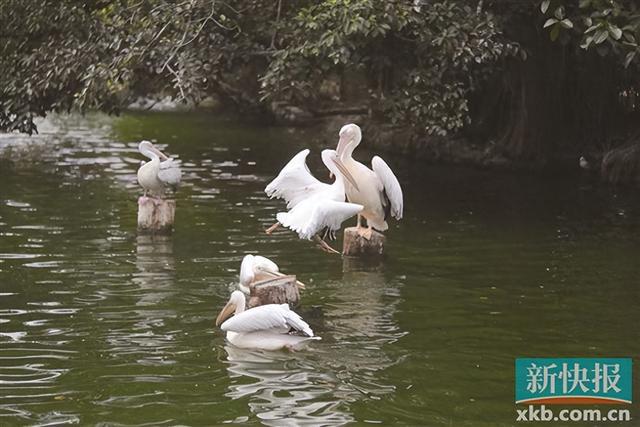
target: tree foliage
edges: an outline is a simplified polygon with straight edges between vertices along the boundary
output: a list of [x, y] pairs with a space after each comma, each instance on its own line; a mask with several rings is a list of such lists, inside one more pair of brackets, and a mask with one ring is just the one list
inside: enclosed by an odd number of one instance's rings
[[468, 94], [500, 58], [517, 51], [517, 45], [508, 42], [502, 37], [491, 14], [484, 11], [471, 9], [467, 2], [446, 0], [426, 3], [416, 2], [392, 2], [361, 0], [327, 0], [299, 11], [285, 31], [287, 35], [283, 42], [284, 48], [275, 53], [262, 80], [262, 91], [266, 99], [284, 99], [298, 103], [316, 102], [317, 89], [328, 73], [349, 68], [356, 69], [378, 83], [377, 91], [371, 91], [371, 101], [384, 111], [392, 122], [415, 125], [428, 132], [443, 135], [459, 129], [469, 121]]
[[73, 108], [82, 110], [95, 109], [111, 112], [117, 111], [139, 91], [159, 92], [167, 89], [182, 99], [198, 100], [214, 85], [222, 72], [229, 68], [235, 59], [236, 45], [243, 40], [237, 37], [240, 29], [231, 17], [236, 13], [233, 8], [211, 0], [195, 0], [179, 2], [122, 0], [118, 1], [40, 0], [3, 0], [0, 15], [2, 38], [0, 74], [0, 129], [8, 131], [17, 130], [30, 133], [36, 130], [33, 121], [34, 116], [43, 116], [49, 111], [67, 111]]
[[[637, 122], [640, 67], [640, 7], [635, 0], [581, 0], [577, 3], [558, 0], [416, 0], [398, 1], [376, 0], [234, 0], [3, 0], [0, 9], [1, 53], [0, 74], [0, 130], [34, 132], [33, 118], [54, 111], [98, 109], [114, 113], [142, 94], [170, 94], [181, 100], [196, 102], [213, 92], [238, 105], [267, 110], [272, 105], [290, 103], [315, 112], [327, 104], [355, 102], [364, 105], [378, 121], [410, 127], [417, 134], [447, 135], [462, 132], [478, 134], [484, 141], [493, 140], [508, 156], [526, 158], [546, 155], [573, 141], [603, 140]], [[338, 80], [339, 92], [327, 97], [327, 81]]]

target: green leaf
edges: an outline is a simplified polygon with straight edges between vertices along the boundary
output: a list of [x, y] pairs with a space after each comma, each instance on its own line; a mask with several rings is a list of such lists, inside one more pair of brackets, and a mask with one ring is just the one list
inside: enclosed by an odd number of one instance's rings
[[581, 44], [581, 48], [586, 49], [588, 49], [593, 40], [593, 36], [587, 36], [584, 42]]
[[594, 39], [593, 39], [595, 44], [600, 44], [605, 41], [608, 37], [608, 31], [604, 30], [605, 29], [601, 29], [594, 35]]
[[591, 32], [601, 27], [601, 24], [597, 24], [590, 26], [584, 33], [586, 34]]
[[559, 22], [565, 28], [569, 29], [573, 28], [573, 23], [568, 19], [566, 18]]
[[636, 51], [630, 51], [626, 56], [624, 63], [624, 67], [627, 68], [634, 58], [636, 54]]
[[591, 0], [580, 0], [579, 4], [579, 8], [586, 8], [591, 4]]
[[554, 26], [550, 33], [550, 37], [551, 41], [555, 41], [558, 37], [560, 32], [559, 29], [560, 27], [556, 25], [557, 26]]
[[611, 35], [614, 38], [612, 39], [619, 40], [622, 36], [622, 30], [616, 26], [611, 24], [610, 23], [608, 30]]
[[544, 23], [543, 28], [546, 28], [552, 25], [553, 25], [558, 22], [558, 20], [553, 18], [550, 18]]
[[545, 14], [550, 4], [550, 0], [544, 0], [541, 4], [540, 8], [542, 13]]
[[563, 6], [559, 6], [554, 12], [555, 17], [559, 20], [562, 20], [564, 16], [564, 8]]

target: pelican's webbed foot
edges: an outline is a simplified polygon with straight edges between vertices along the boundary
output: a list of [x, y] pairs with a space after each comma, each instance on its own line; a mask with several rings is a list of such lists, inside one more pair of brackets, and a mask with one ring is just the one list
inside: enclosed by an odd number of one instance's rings
[[372, 236], [373, 231], [371, 227], [367, 228], [362, 227], [358, 228], [358, 234], [362, 237], [367, 240], [370, 240]]
[[316, 241], [322, 250], [329, 253], [340, 254], [340, 253], [329, 245], [322, 239], [317, 235], [314, 236], [314, 241]]

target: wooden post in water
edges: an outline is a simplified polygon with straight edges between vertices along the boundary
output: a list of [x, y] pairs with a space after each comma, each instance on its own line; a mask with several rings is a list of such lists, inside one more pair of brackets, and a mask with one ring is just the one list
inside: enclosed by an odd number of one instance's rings
[[348, 256], [382, 256], [384, 252], [384, 244], [386, 239], [384, 235], [374, 230], [372, 232], [371, 238], [368, 240], [358, 234], [357, 227], [350, 227], [345, 229], [343, 243], [343, 255]]
[[300, 296], [296, 282], [296, 277], [291, 275], [255, 282], [250, 285], [250, 292], [248, 304], [249, 308], [267, 304], [282, 304], [286, 303], [293, 307], [297, 306], [300, 300]]
[[145, 196], [141, 196], [138, 200], [138, 231], [152, 233], [171, 233], [173, 228], [176, 204], [175, 200], [162, 199]]

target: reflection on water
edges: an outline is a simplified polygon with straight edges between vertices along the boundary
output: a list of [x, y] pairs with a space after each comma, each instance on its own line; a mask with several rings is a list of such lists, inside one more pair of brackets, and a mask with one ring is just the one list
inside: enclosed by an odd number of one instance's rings
[[242, 349], [228, 345], [224, 347], [227, 354], [227, 368], [231, 381], [226, 396], [232, 399], [249, 398], [249, 409], [266, 425], [276, 426], [315, 425], [342, 425], [354, 419], [339, 409], [344, 404], [333, 392], [336, 385], [335, 379], [293, 354], [281, 352], [261, 352]]
[[250, 351], [226, 345], [227, 367], [231, 380], [226, 396], [235, 399], [248, 398], [250, 410], [266, 425], [341, 425], [355, 420], [348, 410], [350, 403], [363, 399], [374, 400], [395, 390], [393, 384], [386, 384], [378, 379], [377, 373], [400, 361], [387, 355], [384, 347], [393, 343], [404, 335], [394, 320], [399, 291], [397, 287], [389, 287], [382, 274], [380, 264], [365, 264], [344, 258], [345, 272], [342, 280], [332, 282], [326, 290], [336, 297], [331, 304], [324, 307], [321, 325], [316, 316], [310, 318], [304, 316], [318, 335], [329, 342], [327, 347], [310, 344], [308, 354]]
[[140, 235], [136, 237], [136, 265], [137, 271], [133, 276], [132, 281], [143, 290], [142, 298], [135, 304], [141, 306], [151, 306], [156, 305], [173, 294], [174, 290], [173, 284], [175, 280], [175, 260], [173, 256], [173, 242], [171, 236], [161, 235]]
[[[265, 197], [263, 187], [296, 151], [309, 146], [314, 152], [336, 143], [313, 130], [247, 126], [227, 118], [195, 114], [126, 114], [117, 119], [96, 116], [57, 118], [43, 122], [37, 136], [0, 135], [0, 425], [78, 424], [85, 425], [218, 425], [224, 422], [275, 425], [335, 425], [371, 422], [389, 424], [479, 426], [513, 425], [513, 357], [525, 355], [633, 356], [640, 354], [638, 325], [640, 233], [640, 203], [636, 195], [577, 181], [501, 175], [478, 171], [430, 167], [388, 158], [400, 175], [407, 202], [406, 217], [388, 230], [387, 258], [372, 262], [326, 255], [285, 231], [267, 237], [262, 230], [283, 204]], [[257, 353], [226, 347], [223, 334], [213, 326], [214, 317], [229, 295], [229, 284], [237, 284], [238, 268], [244, 253], [263, 253], [307, 284], [299, 312], [322, 339], [301, 352]], [[177, 193], [176, 231], [170, 236], [138, 236], [136, 230], [137, 187], [135, 173], [140, 161], [136, 143], [142, 139], [153, 140], [183, 161], [184, 184]], [[310, 169], [324, 170], [318, 156], [311, 156]], [[358, 149], [363, 158], [371, 158], [364, 145]]]

